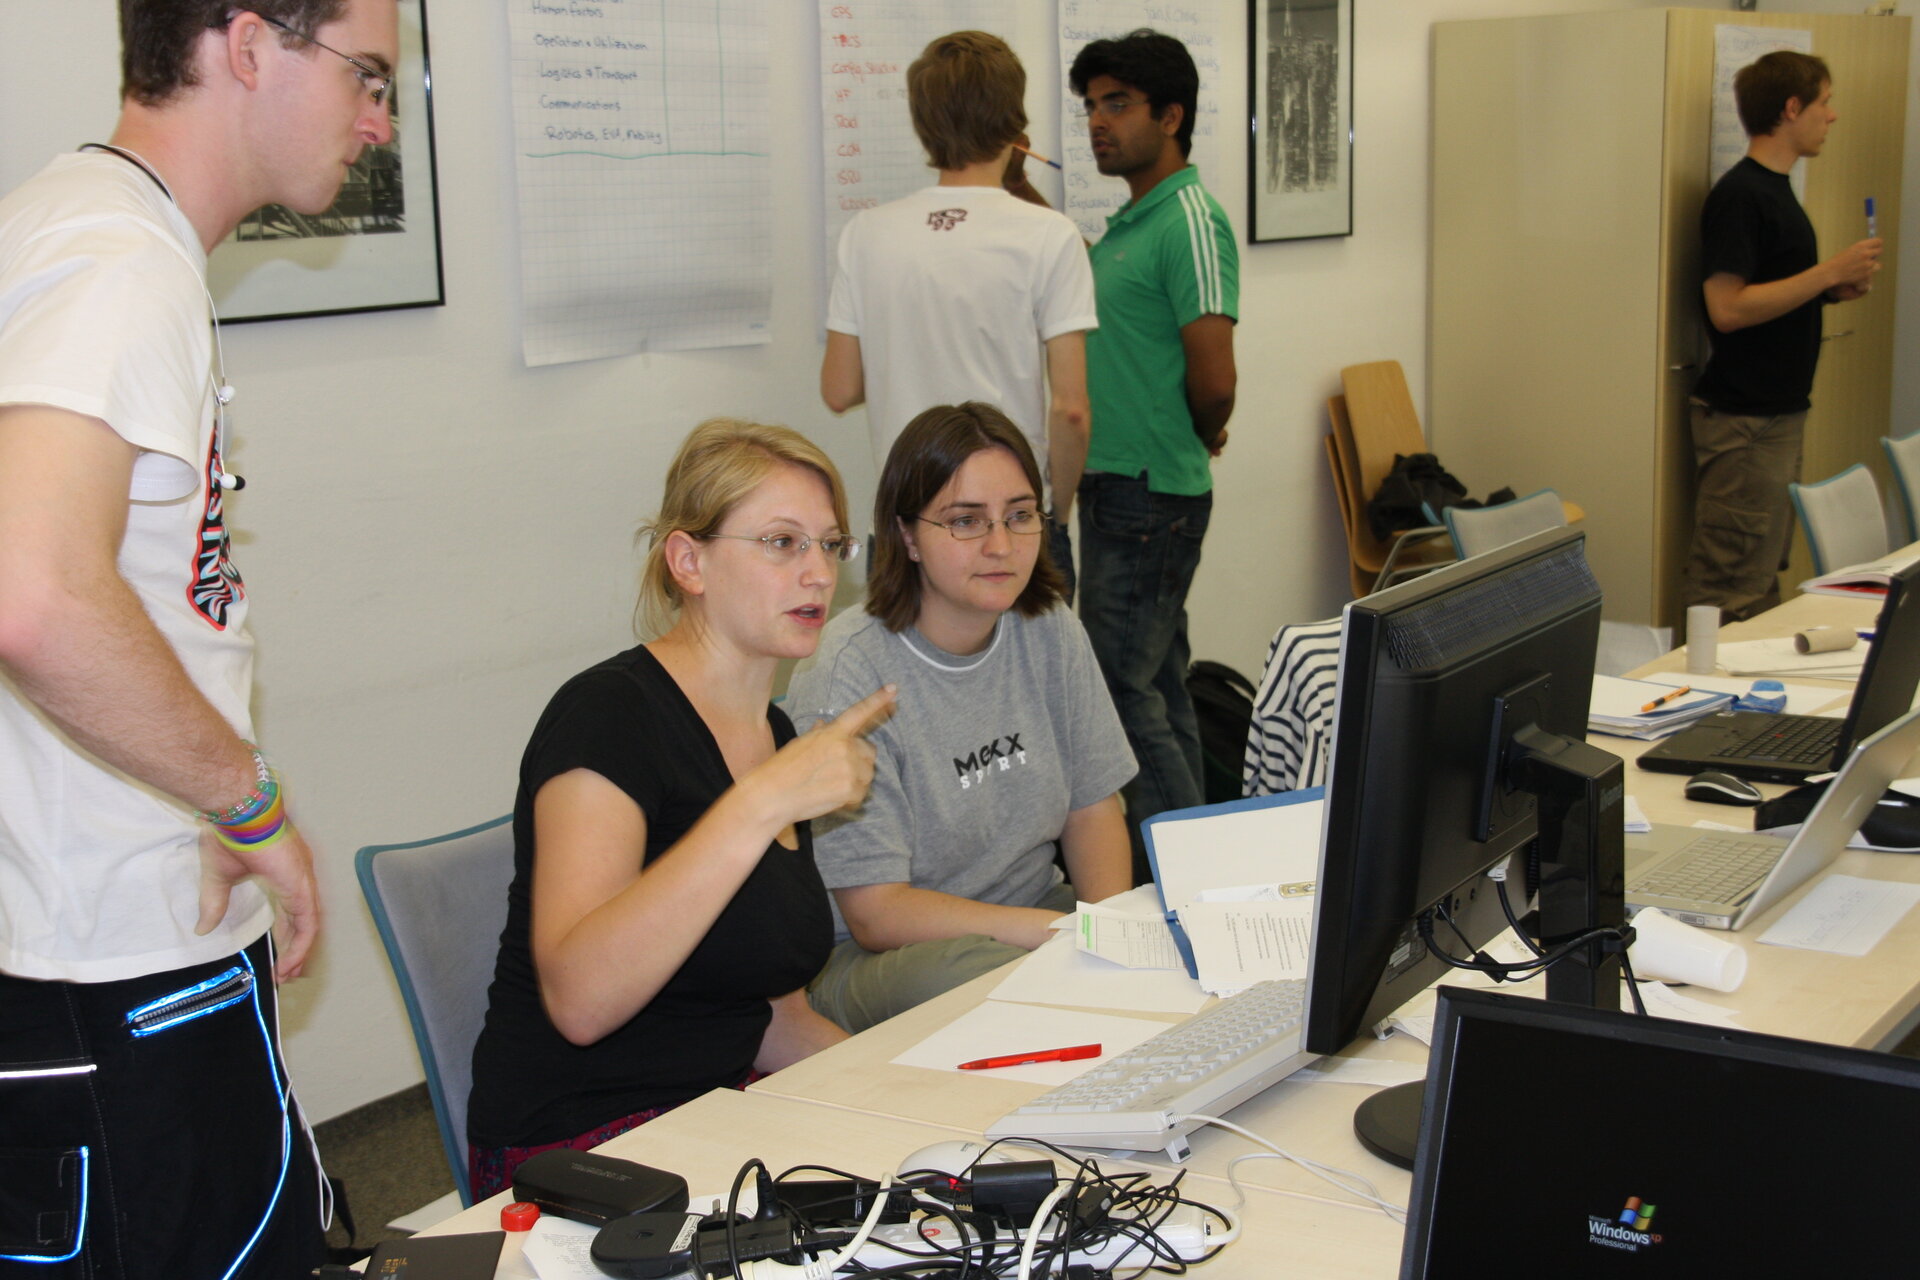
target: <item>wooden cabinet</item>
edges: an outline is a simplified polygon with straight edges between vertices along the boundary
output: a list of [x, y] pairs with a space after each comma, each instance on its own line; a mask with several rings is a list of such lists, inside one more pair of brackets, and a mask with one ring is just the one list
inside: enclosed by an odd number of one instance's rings
[[[1550, 486], [1586, 508], [1590, 558], [1605, 592], [1609, 618], [1671, 626], [1679, 614], [1680, 577], [1691, 527], [1691, 466], [1686, 399], [1707, 350], [1700, 297], [1698, 213], [1707, 191], [1715, 26], [1727, 24], [1805, 29], [1834, 73], [1837, 119], [1822, 155], [1809, 162], [1804, 201], [1826, 256], [1864, 235], [1863, 197], [1875, 195], [1881, 232], [1898, 225], [1909, 19], [1672, 9], [1438, 23], [1434, 27], [1433, 196], [1429, 440], [1448, 467], [1477, 493], [1505, 484], [1522, 494]], [[1858, 460], [1885, 472], [1877, 437], [1887, 433], [1893, 356], [1895, 248], [1891, 243], [1871, 297], [1830, 309], [1807, 435], [1804, 476], [1821, 479]], [[1787, 584], [1812, 574], [1801, 545]]]

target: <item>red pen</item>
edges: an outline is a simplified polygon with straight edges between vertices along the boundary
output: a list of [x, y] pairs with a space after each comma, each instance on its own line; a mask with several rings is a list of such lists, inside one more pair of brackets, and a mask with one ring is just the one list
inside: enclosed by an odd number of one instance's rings
[[1102, 1051], [1102, 1044], [1095, 1043], [1075, 1046], [979, 1059], [959, 1064], [957, 1069], [964, 1070], [992, 1069], [1044, 1062], [1070, 1061], [1097, 1057]]

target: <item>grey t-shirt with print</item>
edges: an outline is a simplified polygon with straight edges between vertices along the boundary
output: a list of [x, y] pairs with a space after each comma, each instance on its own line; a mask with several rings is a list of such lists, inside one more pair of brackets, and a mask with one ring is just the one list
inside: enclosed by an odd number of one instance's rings
[[[816, 654], [796, 668], [783, 706], [803, 732], [826, 711], [841, 712], [889, 681], [898, 686], [898, 712], [869, 736], [878, 751], [872, 791], [860, 809], [814, 820], [815, 858], [828, 889], [898, 882], [997, 905], [1034, 906], [1059, 880], [1052, 849], [1069, 813], [1116, 793], [1137, 768], [1085, 633], [1072, 611], [1058, 605], [1035, 618], [1005, 613], [985, 650], [965, 657], [940, 650], [913, 628], [896, 634], [861, 609], [846, 610], [827, 626]], [[835, 906], [836, 941], [850, 936]]]

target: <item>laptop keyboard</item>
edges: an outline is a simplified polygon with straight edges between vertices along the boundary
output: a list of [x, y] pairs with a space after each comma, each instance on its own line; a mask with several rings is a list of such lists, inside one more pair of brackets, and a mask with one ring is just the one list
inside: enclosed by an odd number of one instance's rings
[[1783, 846], [1776, 841], [1753, 841], [1734, 834], [1704, 834], [1686, 846], [1684, 854], [1670, 858], [1634, 880], [1627, 891], [1635, 897], [1656, 896], [1689, 899], [1705, 902], [1736, 902], [1754, 891], [1780, 856]]
[[1715, 758], [1743, 759], [1802, 765], [1819, 765], [1833, 762], [1842, 723], [1836, 719], [1817, 717], [1796, 718], [1766, 727], [1747, 737], [1727, 743], [1712, 753]]

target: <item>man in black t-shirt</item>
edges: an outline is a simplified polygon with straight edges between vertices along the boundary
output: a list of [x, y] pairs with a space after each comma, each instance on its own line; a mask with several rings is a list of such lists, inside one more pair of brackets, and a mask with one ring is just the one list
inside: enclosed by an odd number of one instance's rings
[[1750, 142], [1747, 154], [1715, 184], [1702, 210], [1704, 301], [1713, 333], [1711, 358], [1694, 391], [1690, 421], [1698, 479], [1694, 532], [1686, 569], [1686, 605], [1716, 603], [1728, 618], [1747, 618], [1779, 603], [1778, 570], [1784, 567], [1794, 521], [1786, 485], [1799, 477], [1802, 437], [1821, 336], [1821, 306], [1863, 297], [1879, 264], [1882, 240], [1865, 239], [1821, 262], [1813, 228], [1790, 187], [1788, 172], [1799, 158], [1818, 155], [1836, 115], [1831, 106], [1831, 76], [1823, 59], [1782, 50], [1765, 55], [1736, 74], [1735, 103]]

